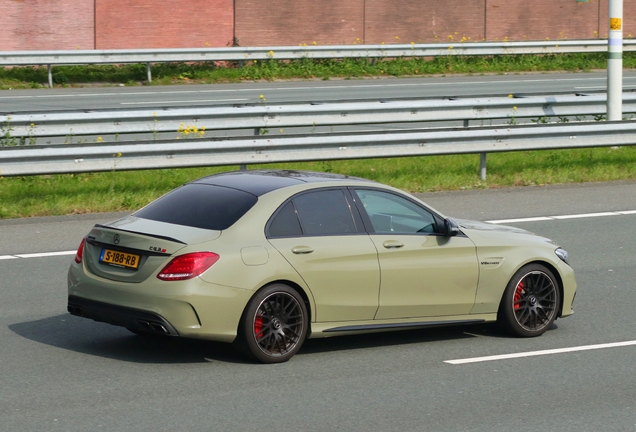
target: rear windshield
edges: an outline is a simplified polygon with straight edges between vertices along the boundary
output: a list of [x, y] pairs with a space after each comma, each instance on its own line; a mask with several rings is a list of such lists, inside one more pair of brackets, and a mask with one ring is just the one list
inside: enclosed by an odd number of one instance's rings
[[193, 227], [212, 230], [224, 230], [228, 228], [244, 215], [257, 201], [257, 197], [247, 192], [229, 188], [202, 184], [187, 184], [163, 196], [135, 213], [134, 216], [151, 220]]

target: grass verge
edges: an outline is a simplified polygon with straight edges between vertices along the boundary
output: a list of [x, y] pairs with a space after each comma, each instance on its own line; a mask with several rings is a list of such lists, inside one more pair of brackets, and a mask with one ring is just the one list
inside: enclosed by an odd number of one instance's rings
[[[152, 66], [153, 85], [217, 83], [236, 82], [251, 80], [298, 79], [360, 78], [383, 76], [403, 77], [462, 73], [467, 74], [562, 71], [586, 71], [606, 68], [606, 53], [575, 53], [569, 54], [478, 56], [441, 56], [430, 58], [377, 59], [373, 61], [366, 59], [317, 60], [303, 59], [288, 61], [274, 60], [245, 62], [241, 67], [235, 62], [158, 63]], [[127, 64], [123, 65], [91, 65], [57, 66], [53, 68], [53, 82], [59, 86], [76, 86], [96, 84], [105, 85], [123, 84], [129, 86], [146, 85], [146, 69], [144, 64]], [[38, 88], [48, 86], [47, 67], [0, 68], [0, 89]], [[636, 52], [624, 52], [623, 64], [626, 69], [636, 67]]]
[[[334, 172], [367, 178], [413, 192], [525, 186], [596, 181], [636, 180], [636, 147], [608, 148], [502, 153], [488, 155], [488, 179], [483, 182], [478, 179], [479, 155], [462, 155], [299, 163], [253, 166], [248, 169], [263, 168], [305, 169], [316, 171]], [[222, 167], [99, 173], [8, 178], [0, 178], [0, 219], [11, 218], [134, 210], [185, 182], [207, 175], [238, 168], [234, 167]]]

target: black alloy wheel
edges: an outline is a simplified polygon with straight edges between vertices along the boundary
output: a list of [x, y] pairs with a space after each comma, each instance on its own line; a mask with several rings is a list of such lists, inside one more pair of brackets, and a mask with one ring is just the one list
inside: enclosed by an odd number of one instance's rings
[[298, 293], [290, 287], [280, 284], [275, 284], [264, 288], [256, 294], [249, 304], [244, 315], [240, 332], [251, 356], [264, 363], [278, 363], [287, 361], [299, 350], [306, 336], [308, 328], [308, 316], [305, 303]]
[[499, 308], [498, 321], [508, 332], [516, 336], [527, 337], [539, 336], [548, 330], [558, 315], [558, 308], [560, 304], [560, 298], [559, 287], [553, 274], [544, 266], [537, 264], [530, 264], [518, 270], [508, 284]]

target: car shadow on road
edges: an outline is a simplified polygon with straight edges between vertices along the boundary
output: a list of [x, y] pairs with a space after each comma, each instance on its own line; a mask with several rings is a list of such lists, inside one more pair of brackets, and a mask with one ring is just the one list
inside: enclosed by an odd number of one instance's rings
[[42, 319], [9, 325], [9, 329], [24, 338], [51, 346], [81, 353], [128, 362], [161, 364], [200, 363], [215, 361], [235, 363], [249, 363], [250, 361], [232, 349], [230, 344], [208, 341], [156, 336], [136, 336], [124, 328], [79, 318], [68, 314], [64, 314]]
[[[67, 350], [126, 362], [160, 364], [199, 363], [214, 361], [229, 363], [254, 363], [250, 359], [234, 350], [231, 344], [209, 341], [156, 336], [137, 336], [123, 328], [63, 314], [37, 320], [13, 324], [9, 326], [10, 330], [28, 340]], [[510, 337], [503, 333], [493, 324], [474, 325], [428, 328], [379, 333], [343, 336], [321, 339], [308, 339], [297, 355], [402, 345], [417, 344], [484, 337]]]

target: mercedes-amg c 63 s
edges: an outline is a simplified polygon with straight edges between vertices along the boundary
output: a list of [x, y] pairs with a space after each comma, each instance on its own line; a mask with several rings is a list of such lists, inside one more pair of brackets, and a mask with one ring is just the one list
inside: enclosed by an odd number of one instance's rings
[[333, 174], [293, 171], [253, 170], [212, 175], [181, 186], [129, 216], [93, 228], [82, 241], [68, 273], [68, 310], [71, 314], [124, 327], [136, 334], [174, 336], [231, 342], [261, 362], [284, 362], [297, 353], [306, 338], [435, 326], [496, 321], [513, 336], [530, 337], [543, 334], [557, 318], [570, 316], [577, 285], [565, 251], [552, 241], [517, 228], [450, 219], [402, 191], [372, 181]]

